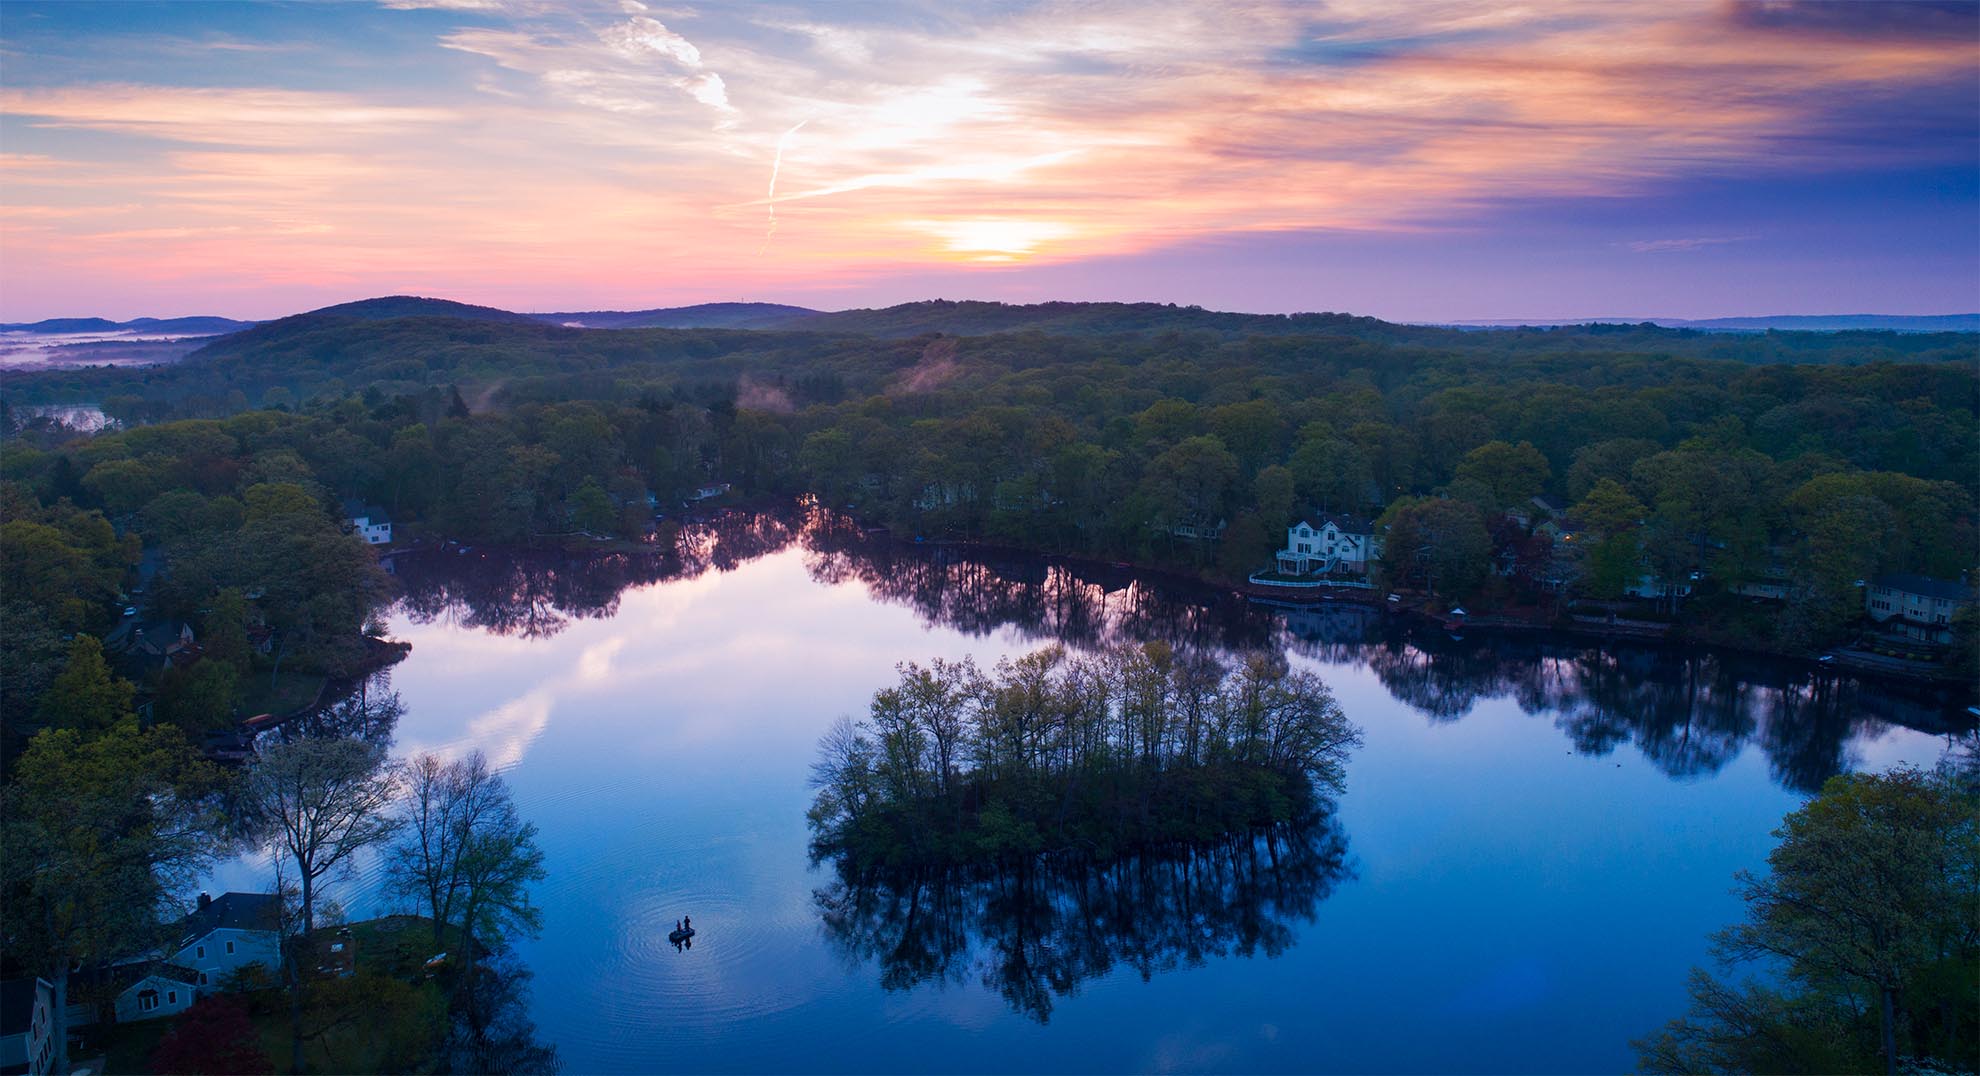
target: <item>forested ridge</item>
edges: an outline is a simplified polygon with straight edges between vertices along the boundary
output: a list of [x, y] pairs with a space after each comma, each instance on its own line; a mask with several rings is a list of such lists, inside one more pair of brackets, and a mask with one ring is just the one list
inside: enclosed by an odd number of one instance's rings
[[[1293, 516], [1316, 507], [1373, 516], [1402, 540], [1381, 581], [1473, 603], [1613, 597], [1637, 574], [1701, 577], [1687, 616], [1712, 638], [1789, 651], [1824, 645], [1862, 611], [1856, 581], [1890, 570], [1956, 579], [1976, 562], [1976, 337], [1962, 334], [1782, 333], [1733, 337], [1629, 325], [1482, 333], [1399, 326], [1342, 315], [1233, 315], [1144, 304], [926, 304], [828, 317], [917, 326], [941, 315], [1054, 328], [977, 336], [718, 330], [582, 330], [535, 323], [392, 316], [407, 307], [390, 299], [363, 317], [317, 311], [222, 337], [179, 366], [6, 373], [9, 439], [0, 461], [10, 528], [32, 528], [38, 543], [9, 543], [9, 579], [46, 578], [46, 587], [11, 586], [10, 623], [63, 632], [108, 632], [141, 550], [162, 570], [153, 611], [199, 619], [227, 589], [360, 594], [369, 588], [308, 582], [342, 559], [303, 552], [310, 541], [334, 539], [344, 499], [381, 506], [406, 536], [522, 544], [584, 534], [635, 539], [698, 485], [730, 482], [740, 494], [808, 492], [906, 536], [964, 539], [1168, 566], [1231, 582], [1266, 564]], [[1533, 495], [1564, 501], [1584, 529], [1583, 551], [1568, 565], [1535, 563]], [[95, 401], [122, 427], [90, 438], [15, 417], [14, 404]], [[250, 610], [286, 622], [283, 639], [350, 639], [363, 623], [363, 597], [349, 609]], [[8, 647], [32, 686], [56, 675], [52, 642]], [[1786, 605], [1759, 608], [1728, 595], [1754, 579], [1788, 584]], [[96, 576], [25, 563], [26, 551], [46, 547], [62, 565], [94, 564]], [[342, 649], [300, 656], [331, 668]], [[1179, 536], [1223, 523], [1217, 541]]]

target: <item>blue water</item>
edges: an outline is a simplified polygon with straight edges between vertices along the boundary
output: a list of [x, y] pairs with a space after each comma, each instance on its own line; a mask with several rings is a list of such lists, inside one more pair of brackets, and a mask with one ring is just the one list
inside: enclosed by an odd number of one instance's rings
[[[539, 826], [550, 875], [537, 891], [544, 933], [517, 948], [534, 973], [532, 1015], [570, 1071], [1109, 1071], [1588, 1072], [1632, 1069], [1630, 1042], [1683, 1011], [1687, 969], [1707, 960], [1707, 935], [1739, 917], [1733, 872], [1763, 868], [1772, 829], [1830, 769], [1935, 761], [1944, 737], [1861, 718], [1862, 712], [1935, 713], [1862, 687], [1822, 687], [1804, 672], [1653, 654], [1611, 664], [1591, 649], [1497, 655], [1477, 641], [1413, 644], [1354, 621], [1295, 615], [1292, 633], [1274, 612], [1178, 599], [1141, 581], [1076, 579], [1059, 568], [1031, 565], [1013, 582], [989, 566], [831, 556], [775, 539], [710, 571], [627, 587], [552, 569], [424, 591], [423, 613], [395, 615], [392, 633], [414, 645], [391, 679], [407, 707], [395, 751], [480, 749], [505, 768], [521, 812]], [[878, 965], [828, 938], [812, 895], [834, 877], [806, 860], [807, 773], [818, 737], [838, 714], [859, 714], [899, 661], [970, 655], [983, 664], [1042, 645], [1041, 629], [1086, 642], [1151, 634], [1279, 645], [1321, 673], [1364, 733], [1337, 816], [1348, 845], [1344, 876], [1292, 929], [1282, 954], [1157, 961], [1146, 976], [1126, 962], [1054, 996], [1045, 1022], [1005, 1002], [981, 943], [937, 982], [885, 989]], [[354, 910], [386, 910], [372, 875], [331, 885]], [[1629, 713], [1677, 699], [1695, 715], [1689, 725]], [[683, 913], [700, 929], [691, 951], [677, 951], [664, 937]], [[1138, 908], [1149, 930], [1177, 921], [1175, 908]], [[1666, 686], [1653, 700], [1631, 693], [1660, 676]]]

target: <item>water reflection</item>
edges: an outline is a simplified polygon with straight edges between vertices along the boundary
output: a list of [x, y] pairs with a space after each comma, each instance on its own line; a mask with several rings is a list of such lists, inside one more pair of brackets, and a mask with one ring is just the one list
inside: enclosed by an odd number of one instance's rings
[[839, 877], [813, 894], [825, 936], [853, 966], [876, 965], [882, 986], [891, 991], [975, 981], [1002, 996], [1012, 1009], [1042, 1023], [1049, 1021], [1056, 998], [1077, 994], [1081, 985], [1126, 965], [1145, 981], [1160, 972], [1230, 956], [1278, 956], [1294, 945], [1296, 925], [1313, 920], [1317, 906], [1350, 877], [1346, 836], [1332, 816], [1318, 816], [1256, 834], [1098, 864], [1058, 858], [982, 872], [864, 878]]
[[391, 671], [383, 670], [361, 680], [346, 693], [272, 729], [271, 735], [285, 743], [302, 738], [352, 738], [383, 749], [390, 749], [399, 722], [404, 715], [405, 708], [398, 694], [391, 689]]
[[1592, 642], [1541, 635], [1457, 640], [1438, 632], [1414, 632], [1370, 620], [1363, 639], [1293, 637], [1289, 647], [1332, 662], [1368, 666], [1391, 695], [1436, 722], [1457, 721], [1488, 699], [1510, 698], [1527, 714], [1549, 716], [1576, 752], [1601, 757], [1628, 743], [1672, 779], [1693, 779], [1717, 773], [1754, 742], [1765, 752], [1775, 780], [1798, 791], [1815, 792], [1826, 778], [1855, 767], [1850, 742], [1880, 736], [1893, 725], [1944, 735], [1966, 726], [1949, 691], [1927, 687], [1913, 689], [1809, 671], [1802, 663], [1689, 648]]
[[454, 998], [447, 1035], [435, 1071], [464, 1073], [553, 1074], [561, 1069], [556, 1047], [541, 1040], [528, 1010], [532, 972], [505, 946], [477, 963]]
[[637, 554], [592, 555], [534, 551], [431, 551], [397, 557], [405, 613], [415, 624], [444, 619], [499, 634], [538, 639], [558, 634], [574, 619], [609, 618], [626, 588], [732, 570], [757, 558], [798, 546], [811, 579], [828, 586], [856, 581], [878, 601], [912, 608], [926, 623], [981, 637], [1005, 629], [1087, 650], [1160, 639], [1182, 649], [1234, 652], [1281, 648], [1328, 664], [1368, 668], [1391, 695], [1435, 722], [1458, 721], [1486, 700], [1511, 698], [1528, 714], [1550, 716], [1576, 752], [1601, 756], [1630, 744], [1673, 779], [1700, 778], [1720, 771], [1749, 744], [1758, 743], [1779, 783], [1806, 792], [1853, 765], [1850, 741], [1879, 735], [1892, 724], [1942, 735], [1970, 726], [1956, 691], [1873, 682], [1813, 671], [1804, 663], [1660, 645], [1494, 634], [1457, 640], [1439, 630], [1418, 630], [1368, 605], [1332, 604], [1274, 609], [1193, 581], [1155, 577], [1120, 568], [969, 548], [901, 542], [836, 513], [800, 505], [775, 512], [727, 511], [684, 524], [670, 544]]

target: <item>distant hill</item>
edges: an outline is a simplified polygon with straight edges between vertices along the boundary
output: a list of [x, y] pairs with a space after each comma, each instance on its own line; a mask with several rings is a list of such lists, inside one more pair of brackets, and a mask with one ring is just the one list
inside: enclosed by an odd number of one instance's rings
[[165, 319], [146, 317], [119, 322], [97, 317], [50, 319], [29, 323], [0, 323], [0, 330], [44, 334], [62, 334], [128, 332], [147, 332], [194, 335], [217, 335], [241, 330], [257, 323], [212, 316], [191, 316]]
[[242, 330], [259, 323], [214, 316], [192, 316], [162, 319], [146, 317], [134, 319], [121, 323], [124, 328], [140, 332], [158, 332], [179, 334], [218, 335]]
[[1475, 329], [1552, 328], [1583, 326], [1654, 325], [1659, 327], [1714, 332], [1744, 333], [1773, 331], [1838, 332], [1876, 331], [1910, 333], [1980, 332], [1980, 314], [1914, 315], [1853, 314], [1849, 315], [1785, 315], [1692, 320], [1672, 318], [1593, 318], [1546, 320], [1486, 319], [1433, 323], [1440, 326]]
[[1386, 334], [1386, 330], [1409, 330], [1377, 319], [1336, 313], [1254, 314], [1213, 311], [1158, 303], [1062, 302], [1016, 305], [997, 302], [932, 300], [879, 309], [860, 309], [817, 314], [785, 322], [779, 328], [892, 337], [914, 336], [934, 332], [965, 336], [1030, 331], [1058, 334], [1094, 335], [1172, 331], [1206, 331], [1229, 335], [1264, 334]]
[[1980, 313], [1916, 316], [1863, 314], [1837, 315], [1774, 316], [1743, 318], [1724, 318], [1688, 321], [1661, 318], [1657, 324], [1715, 331], [1865, 331], [1926, 332], [1980, 332]]
[[760, 329], [782, 328], [796, 319], [819, 315], [820, 311], [789, 305], [769, 303], [710, 303], [674, 308], [662, 308], [639, 311], [604, 311], [536, 313], [528, 316], [552, 324], [598, 329], [648, 328], [715, 328]]
[[442, 299], [412, 296], [390, 296], [362, 300], [316, 309], [299, 316], [320, 316], [378, 320], [414, 317], [443, 317], [465, 320], [525, 324], [535, 324], [539, 319], [528, 315], [490, 307], [468, 304]]

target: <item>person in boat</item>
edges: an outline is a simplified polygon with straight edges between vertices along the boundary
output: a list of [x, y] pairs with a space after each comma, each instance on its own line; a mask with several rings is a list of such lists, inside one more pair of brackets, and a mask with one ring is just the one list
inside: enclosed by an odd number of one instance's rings
[[692, 931], [691, 922], [691, 917], [684, 916], [681, 925], [682, 929], [686, 931]]
[[678, 934], [682, 932], [682, 922], [677, 919], [676, 925], [673, 929], [673, 933]]

